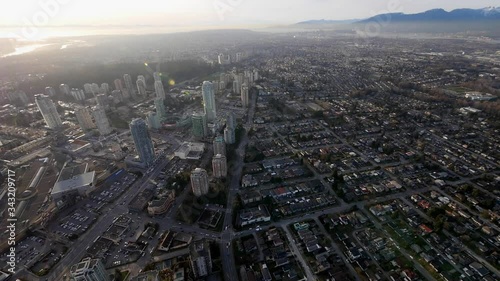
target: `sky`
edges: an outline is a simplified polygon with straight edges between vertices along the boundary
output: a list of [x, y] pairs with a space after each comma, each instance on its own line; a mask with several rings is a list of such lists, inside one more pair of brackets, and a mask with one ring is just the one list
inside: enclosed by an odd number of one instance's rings
[[312, 19], [329, 19], [336, 20], [365, 18], [378, 14], [392, 12], [416, 13], [435, 8], [443, 8], [447, 10], [458, 8], [482, 8], [495, 5], [500, 6], [500, 1], [496, 0], [344, 0], [142, 0], [138, 1], [120, 0], [0, 0], [0, 26], [31, 26], [90, 25], [147, 25], [181, 27], [237, 27], [263, 25], [284, 25]]

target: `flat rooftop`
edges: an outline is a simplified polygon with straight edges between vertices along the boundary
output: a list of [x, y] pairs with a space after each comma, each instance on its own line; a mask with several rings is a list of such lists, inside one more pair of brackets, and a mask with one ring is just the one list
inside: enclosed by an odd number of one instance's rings
[[52, 190], [51, 194], [55, 194], [68, 191], [79, 188], [85, 186], [90, 186], [93, 184], [95, 176], [95, 171], [94, 171], [86, 173], [77, 175], [76, 175], [66, 180], [56, 182]]
[[65, 167], [61, 170], [58, 182], [67, 180], [73, 178], [73, 177], [78, 175], [85, 174], [87, 171], [88, 164], [87, 163], [83, 163], [81, 164], [69, 167]]

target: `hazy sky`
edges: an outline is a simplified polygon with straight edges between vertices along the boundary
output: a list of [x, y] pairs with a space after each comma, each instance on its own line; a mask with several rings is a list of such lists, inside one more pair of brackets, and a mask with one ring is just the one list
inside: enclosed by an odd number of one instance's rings
[[[396, 12], [414, 13], [436, 8], [443, 8], [447, 10], [458, 8], [480, 8], [491, 6], [500, 5], [500, 1], [496, 0], [349, 0], [141, 0], [137, 1], [121, 0], [0, 0], [0, 25], [29, 25], [33, 23], [38, 26], [77, 24], [149, 25], [190, 26], [229, 26], [287, 24], [313, 19], [340, 19], [365, 18], [379, 13]], [[48, 10], [42, 7], [42, 3], [50, 4]]]

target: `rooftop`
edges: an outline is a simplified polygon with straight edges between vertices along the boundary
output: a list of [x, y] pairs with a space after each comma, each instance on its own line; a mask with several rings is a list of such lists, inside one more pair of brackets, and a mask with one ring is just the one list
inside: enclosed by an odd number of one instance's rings
[[95, 171], [94, 171], [86, 173], [77, 175], [73, 175], [72, 177], [62, 181], [59, 181], [55, 183], [53, 188], [51, 194], [55, 194], [64, 192], [80, 188], [81, 187], [88, 186], [92, 186], [95, 176]]

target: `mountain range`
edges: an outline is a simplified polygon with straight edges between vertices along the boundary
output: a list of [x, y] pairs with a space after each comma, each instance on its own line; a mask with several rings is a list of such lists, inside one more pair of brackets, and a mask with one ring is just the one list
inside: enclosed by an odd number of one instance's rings
[[395, 13], [380, 14], [366, 19], [360, 20], [313, 20], [305, 21], [297, 23], [299, 25], [332, 24], [347, 23], [364, 23], [374, 21], [382, 21], [386, 22], [388, 21], [396, 23], [399, 22], [428, 22], [432, 21], [437, 22], [461, 22], [472, 21], [476, 22], [489, 21], [500, 21], [500, 7], [489, 7], [481, 9], [458, 9], [447, 12], [443, 9], [436, 9], [430, 10], [420, 13], [413, 14]]

